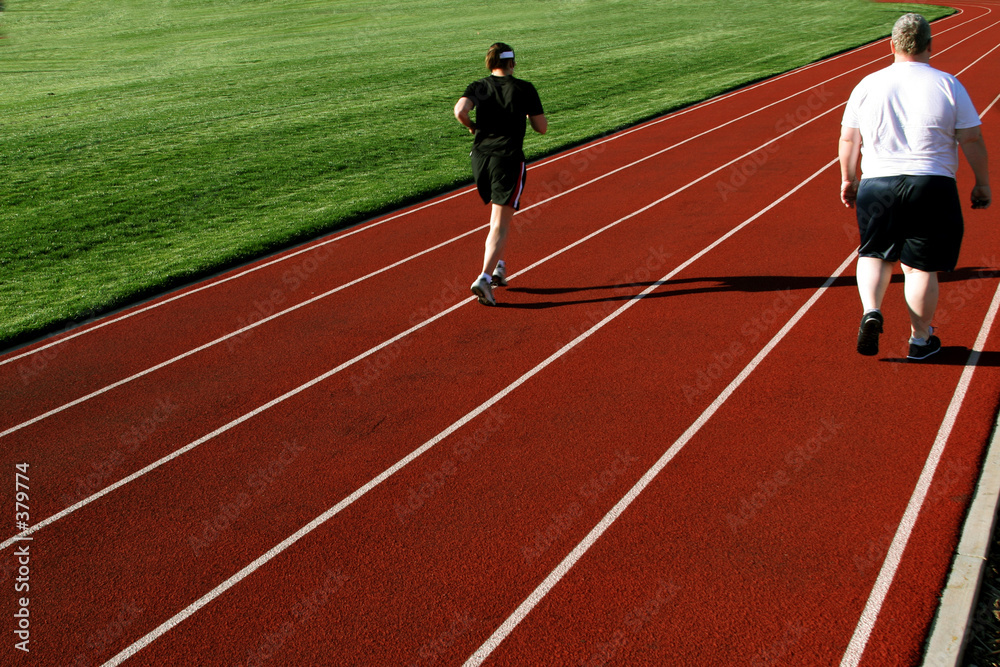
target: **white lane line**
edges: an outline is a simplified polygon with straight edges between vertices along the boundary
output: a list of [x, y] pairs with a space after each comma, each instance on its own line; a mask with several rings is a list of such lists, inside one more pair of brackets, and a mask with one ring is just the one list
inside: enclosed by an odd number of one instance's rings
[[[1000, 24], [1000, 20], [993, 23], [966, 37], [945, 49], [944, 49], [939, 53], [943, 53], [958, 46], [966, 41], [975, 37], [999, 24]], [[957, 76], [963, 73], [973, 65], [994, 50], [992, 48], [991, 50], [969, 65], [955, 75]]]
[[969, 387], [973, 375], [1000, 306], [1000, 287], [999, 285], [965, 366], [927, 459], [915, 487], [853, 635], [841, 661], [841, 667], [853, 667], [859, 664], [872, 631], [900, 563], [909, 538], [917, 520], [947, 442]]
[[[466, 662], [464, 667], [475, 667], [482, 664], [512, 631], [551, 590], [607, 530], [659, 473], [684, 447], [776, 346], [854, 260], [857, 253], [852, 252], [816, 293], [809, 299], [685, 432], [606, 515], [574, 549], [525, 600]], [[839, 161], [835, 160], [809, 178], [806, 183]]]
[[[1000, 284], [998, 287], [974, 344], [929, 454], [885, 558], [881, 569], [841, 662], [841, 667], [856, 667], [860, 661], [902, 558], [903, 553], [919, 515], [940, 459], [963, 402], [981, 353], [984, 348], [1000, 304]], [[981, 118], [996, 102], [999, 96], [980, 114]]]
[[[264, 318], [179, 355], [101, 388], [19, 424], [8, 428], [0, 433], [0, 438], [4, 437], [108, 392], [163, 368], [230, 339], [241, 336], [253, 329], [277, 318], [309, 305], [363, 281], [390, 270], [415, 258], [433, 251], [471, 234], [486, 229], [488, 225], [479, 227], [375, 271]], [[382, 347], [370, 349], [369, 353]]]
[[[999, 48], [1000, 48], [1000, 44], [998, 44], [971, 63], [955, 75], [958, 76], [964, 73], [969, 69], [984, 59]], [[1000, 23], [999, 21], [988, 27], [992, 27]]]
[[[0, 432], [0, 438], [4, 437], [85, 402], [186, 358], [245, 333], [305, 306], [309, 305], [340, 291], [385, 272], [484, 229], [489, 225], [482, 225], [448, 240], [330, 290], [229, 333], [188, 351], [59, 406]], [[707, 135], [816, 88], [858, 69], [869, 66], [871, 62], [805, 89], [688, 138], [575, 186], [546, 199], [521, 209], [520, 214], [586, 187], [603, 179], [633, 167]], [[728, 163], [725, 167], [756, 152], [766, 146], [806, 126], [817, 118], [812, 118]]]
[[[623, 305], [613, 313], [582, 334], [478, 408], [474, 410], [348, 497], [261, 556], [207, 594], [105, 663], [105, 667], [113, 667], [125, 661], [232, 587], [370, 491], [425, 452], [495, 404], [515, 389], [657, 288], [716, 246], [759, 217], [837, 163], [836, 158], [777, 200], [697, 254]], [[652, 468], [633, 490], [632, 498], [620, 500], [618, 516], [654, 477], [714, 413], [770, 352], [853, 261], [856, 253], [852, 252], [838, 269], [783, 327], [768, 344], [671, 448], [661, 460], [662, 464], [654, 473]], [[477, 663], [475, 655], [465, 664], [479, 664], [493, 651], [492, 647]], [[593, 537], [595, 541], [613, 521], [615, 516]], [[575, 557], [574, 562], [586, 551], [588, 546]], [[543, 597], [544, 593], [532, 603], [531, 608]]]
[[[847, 268], [855, 258], [856, 253], [852, 252], [838, 268], [740, 373], [696, 420], [670, 447], [664, 454], [546, 578], [496, 630], [465, 663], [465, 667], [474, 667], [482, 664], [516, 627], [555, 586], [624, 512], [640, 494], [701, 429], [816, 302], [820, 297]], [[825, 171], [835, 161], [820, 171]]]
[[1000, 95], [998, 95], [998, 96], [994, 98], [990, 104], [985, 108], [981, 115], [981, 117], [985, 115], [988, 111], [992, 109], [995, 104], [1000, 100]]
[[[1, 543], [0, 551], [12, 545], [19, 539], [35, 532], [150, 472], [196, 447], [300, 393], [439, 319], [462, 306], [475, 301], [474, 296], [462, 301], [345, 362], [315, 378], [293, 389], [248, 413], [231, 421], [199, 439], [150, 464], [136, 472], [47, 518]], [[843, 103], [821, 114], [741, 155], [632, 213], [622, 217], [540, 260], [511, 276], [513, 278], [541, 265], [592, 238], [658, 205], [735, 163], [807, 125], [838, 109]], [[20, 427], [3, 432], [8, 433]]]
[[[394, 220], [440, 204], [465, 194], [473, 192], [475, 188], [468, 188], [425, 204], [344, 232], [334, 232], [335, 236], [281, 256], [233, 275], [200, 286], [114, 318], [102, 321], [92, 327], [80, 330], [17, 355], [0, 359], [0, 366], [35, 354], [78, 337], [202, 291], [206, 290], [325, 246]], [[884, 41], [880, 40], [841, 54], [809, 64], [750, 86], [713, 98], [631, 129], [615, 133], [610, 136], [534, 164], [529, 169], [540, 167], [591, 149], [595, 146], [604, 144], [718, 103], [847, 56], [855, 55]], [[721, 125], [694, 137], [570, 189], [524, 208], [519, 213], [549, 202], [554, 199], [589, 185], [607, 176], [637, 164], [725, 126]], [[482, 229], [479, 227], [391, 265], [326, 293], [328, 295], [411, 260]], [[877, 62], [880, 58], [801, 90], [790, 96], [731, 121], [735, 122], [850, 73]], [[246, 331], [249, 326], [194, 349], [191, 354], [205, 349]], [[190, 355], [182, 354], [148, 370], [152, 372]], [[147, 373], [141, 372], [135, 375], [110, 385], [105, 389], [112, 389]], [[64, 409], [93, 398], [103, 392], [96, 392], [65, 405]], [[276, 313], [252, 326], [256, 326], [295, 309], [294, 307]], [[18, 428], [55, 414], [56, 410], [19, 426]], [[977, 19], [971, 20], [943, 30], [937, 34], [948, 32]]]
[[[0, 360], [0, 366], [43, 351], [86, 334], [211, 288], [237, 279], [287, 260], [374, 228], [386, 223], [435, 206], [476, 190], [469, 187], [411, 209], [366, 223], [352, 229], [332, 232], [331, 237], [279, 256], [262, 264], [250, 267], [236, 274], [204, 283], [197, 287], [110, 319], [103, 320], [89, 328], [76, 330], [72, 333], [21, 353]], [[884, 39], [837, 55], [806, 65], [746, 87], [720, 95], [629, 129], [617, 132], [602, 139], [591, 141], [579, 147], [542, 160], [529, 166], [530, 170], [570, 157], [576, 154], [691, 113], [695, 113], [707, 107], [799, 74], [819, 66], [853, 55], [882, 43]], [[941, 31], [938, 35], [960, 27], [963, 23]], [[816, 86], [811, 86], [796, 94], [801, 94]], [[549, 200], [544, 200], [533, 205], [542, 204]]]
[[[218, 586], [105, 663], [105, 667], [112, 667], [131, 657], [241, 581], [314, 530], [361, 498], [417, 458], [462, 427], [491, 408], [519, 387], [609, 323], [614, 320], [656, 289], [664, 285], [679, 273], [723, 242], [788, 198], [835, 164], [838, 160], [833, 160], [804, 181], [685, 261], [659, 280], [631, 298], [613, 312], [565, 345], [512, 383], [399, 461], [363, 486], [265, 553]], [[852, 255], [841, 270], [849, 264]], [[782, 332], [790, 328], [787, 323]]]
[[[465, 304], [472, 302], [471, 298], [460, 302], [431, 318], [374, 347], [320, 376], [294, 389], [264, 405], [234, 420], [214, 431], [88, 497], [1, 543], [0, 551], [10, 546], [18, 539], [31, 534], [42, 528], [155, 469], [186, 452], [304, 390], [379, 351]], [[512, 276], [520, 275], [632, 217], [658, 204], [748, 156], [835, 110], [844, 103], [820, 114], [783, 134], [734, 159], [647, 206], [606, 226], [541, 260]], [[0, 437], [16, 431], [30, 422], [26, 422], [0, 433]], [[57, 409], [31, 421], [31, 423], [62, 410]], [[245, 331], [255, 325], [239, 331]]]

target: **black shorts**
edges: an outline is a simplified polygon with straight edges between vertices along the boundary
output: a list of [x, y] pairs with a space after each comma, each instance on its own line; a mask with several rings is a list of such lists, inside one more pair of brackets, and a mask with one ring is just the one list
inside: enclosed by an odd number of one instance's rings
[[859, 256], [877, 258], [892, 262], [899, 261], [911, 267], [928, 272], [953, 270], [957, 264], [964, 228], [960, 200], [955, 179], [944, 176], [901, 176], [862, 179], [857, 196], [857, 217], [861, 239]]
[[520, 199], [524, 186], [526, 174], [526, 165], [523, 159], [519, 157], [506, 157], [488, 156], [473, 150], [471, 154], [471, 160], [473, 175], [480, 195], [484, 203], [492, 203], [504, 206], [510, 206], [517, 210], [520, 206]]

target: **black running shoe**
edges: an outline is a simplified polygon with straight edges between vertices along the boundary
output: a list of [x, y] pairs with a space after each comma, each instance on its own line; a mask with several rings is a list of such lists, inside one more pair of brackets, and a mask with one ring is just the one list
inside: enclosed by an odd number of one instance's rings
[[938, 352], [941, 348], [941, 343], [938, 337], [931, 335], [925, 345], [910, 344], [907, 358], [911, 360], [923, 360]]
[[883, 318], [880, 312], [876, 311], [872, 311], [865, 314], [862, 318], [858, 333], [857, 344], [857, 352], [863, 355], [870, 356], [878, 355], [878, 339], [883, 330]]

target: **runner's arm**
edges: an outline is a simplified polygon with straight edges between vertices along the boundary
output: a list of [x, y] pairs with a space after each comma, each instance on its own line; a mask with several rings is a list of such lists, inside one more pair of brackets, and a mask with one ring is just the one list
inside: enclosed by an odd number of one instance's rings
[[473, 101], [464, 96], [459, 99], [454, 108], [454, 114], [457, 120], [464, 126], [469, 129], [470, 133], [474, 133], [476, 129], [476, 124], [471, 120], [469, 115], [474, 106]]
[[545, 113], [532, 116], [527, 116], [533, 130], [541, 134], [545, 134], [547, 130], [547, 120], [544, 114]]
[[841, 200], [847, 208], [854, 208], [856, 200], [858, 185], [858, 178], [857, 174], [860, 157], [860, 150], [862, 141], [860, 129], [843, 126], [839, 144], [839, 155], [842, 181], [841, 186]]
[[973, 208], [988, 208], [991, 202], [991, 192], [989, 182], [987, 151], [980, 126], [969, 128], [956, 129], [956, 138], [964, 154], [976, 177], [976, 182], [971, 195], [973, 203]]

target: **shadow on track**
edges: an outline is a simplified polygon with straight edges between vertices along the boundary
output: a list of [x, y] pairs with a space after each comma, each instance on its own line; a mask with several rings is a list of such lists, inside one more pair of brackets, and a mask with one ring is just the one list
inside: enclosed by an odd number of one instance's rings
[[[656, 298], [735, 291], [753, 293], [792, 290], [819, 289], [827, 281], [828, 277], [776, 276], [727, 276], [691, 278], [665, 281], [662, 286], [663, 291], [654, 291], [643, 298]], [[519, 309], [544, 309], [564, 306], [613, 302], [623, 302], [633, 299], [643, 290], [658, 283], [654, 281], [646, 281], [582, 287], [509, 287], [504, 291], [514, 294], [534, 295], [554, 297], [584, 293], [615, 291], [615, 294], [590, 298], [525, 302], [520, 303], [498, 302], [497, 307]], [[978, 267], [961, 267], [952, 272], [939, 273], [939, 281], [943, 283], [979, 280], [994, 277], [998, 273], [993, 269]], [[855, 276], [842, 276], [834, 280], [831, 287], [845, 287], [856, 288]], [[892, 283], [903, 283], [903, 274], [893, 274]], [[692, 286], [685, 289], [669, 289], [677, 286]]]
[[[940, 352], [926, 359], [919, 361], [912, 361], [905, 358], [885, 358], [878, 360], [884, 363], [947, 366], [965, 366], [969, 365], [971, 349], [961, 346], [942, 346]], [[1000, 352], [987, 350], [980, 353], [975, 365], [977, 367], [1000, 367]]]

